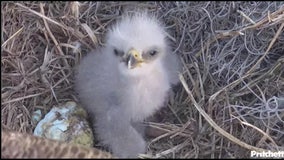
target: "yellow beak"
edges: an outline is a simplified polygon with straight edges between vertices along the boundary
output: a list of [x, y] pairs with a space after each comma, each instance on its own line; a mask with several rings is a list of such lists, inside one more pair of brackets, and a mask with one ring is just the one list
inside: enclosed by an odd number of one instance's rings
[[144, 61], [141, 55], [137, 50], [133, 49], [131, 49], [127, 54], [127, 60], [126, 58], [127, 65], [129, 69], [132, 69], [136, 67], [140, 67], [141, 65]]

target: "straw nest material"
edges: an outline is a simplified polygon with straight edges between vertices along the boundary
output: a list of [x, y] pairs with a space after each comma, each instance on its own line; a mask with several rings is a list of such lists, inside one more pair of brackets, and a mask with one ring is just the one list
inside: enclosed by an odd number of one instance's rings
[[141, 157], [201, 158], [250, 157], [250, 150], [260, 151], [267, 150], [277, 151], [284, 150], [284, 31], [284, 2], [265, 2], [256, 1], [252, 2], [51, 2], [1, 2], [1, 102], [1, 121], [2, 129], [31, 133], [36, 126], [31, 121], [31, 115], [33, 111], [40, 109], [47, 113], [52, 106], [71, 100], [78, 100], [73, 89], [74, 76], [73, 68], [87, 52], [104, 44], [104, 36], [109, 26], [118, 19], [127, 10], [145, 9], [158, 16], [161, 21], [165, 23], [173, 48], [173, 52], [181, 57], [183, 64], [183, 71], [180, 76], [181, 84], [169, 101], [167, 107], [159, 113], [161, 118], [159, 122], [147, 122], [146, 124], [163, 132], [160, 136], [148, 140], [148, 152]]

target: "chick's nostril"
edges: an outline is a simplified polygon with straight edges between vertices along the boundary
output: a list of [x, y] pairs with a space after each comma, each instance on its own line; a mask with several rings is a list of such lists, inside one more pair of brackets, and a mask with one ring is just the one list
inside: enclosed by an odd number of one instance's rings
[[136, 53], [132, 53], [133, 57], [138, 58], [138, 54]]

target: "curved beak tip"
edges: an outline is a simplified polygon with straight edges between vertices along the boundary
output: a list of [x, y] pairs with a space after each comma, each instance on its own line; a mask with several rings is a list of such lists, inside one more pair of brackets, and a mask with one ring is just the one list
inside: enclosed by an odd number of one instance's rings
[[143, 61], [142, 57], [141, 56], [138, 51], [137, 51], [133, 49], [129, 51], [128, 54], [127, 61], [127, 65], [128, 69], [133, 69], [133, 68], [141, 66], [141, 64]]

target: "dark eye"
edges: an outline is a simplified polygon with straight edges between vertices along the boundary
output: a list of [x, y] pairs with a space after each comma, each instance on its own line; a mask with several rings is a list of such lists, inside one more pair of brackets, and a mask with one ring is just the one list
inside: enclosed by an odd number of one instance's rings
[[149, 55], [154, 56], [159, 52], [155, 50], [152, 50], [148, 52]]
[[114, 54], [117, 56], [123, 56], [124, 52], [123, 54], [123, 51], [117, 50], [115, 47], [114, 50]]

